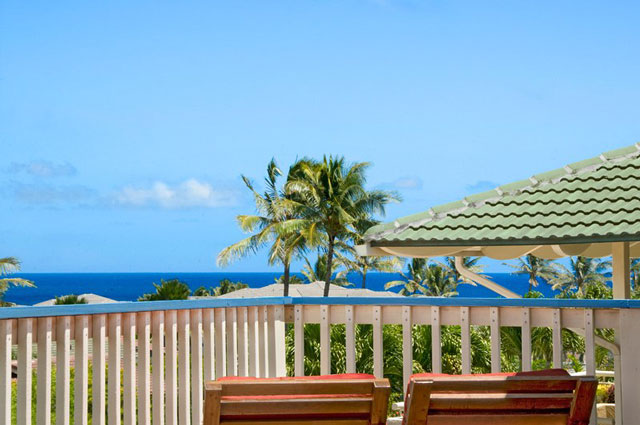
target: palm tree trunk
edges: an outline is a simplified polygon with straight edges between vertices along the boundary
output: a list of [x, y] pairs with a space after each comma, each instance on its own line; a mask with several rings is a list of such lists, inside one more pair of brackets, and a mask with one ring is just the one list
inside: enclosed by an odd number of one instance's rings
[[366, 278], [367, 274], [366, 269], [362, 271], [362, 289], [366, 289]]
[[287, 297], [289, 293], [290, 275], [290, 264], [287, 260], [284, 263], [284, 273], [283, 277], [284, 291], [284, 297]]
[[335, 236], [329, 236], [327, 255], [327, 270], [325, 278], [324, 297], [328, 297], [329, 295], [330, 284], [332, 275], [332, 263], [334, 251], [334, 242]]

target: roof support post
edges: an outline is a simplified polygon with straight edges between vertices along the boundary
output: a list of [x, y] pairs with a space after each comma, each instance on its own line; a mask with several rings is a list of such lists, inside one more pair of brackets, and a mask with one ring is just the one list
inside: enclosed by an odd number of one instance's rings
[[613, 299], [630, 299], [630, 257], [629, 242], [614, 242], [612, 245], [612, 260], [613, 265], [612, 269], [613, 289]]

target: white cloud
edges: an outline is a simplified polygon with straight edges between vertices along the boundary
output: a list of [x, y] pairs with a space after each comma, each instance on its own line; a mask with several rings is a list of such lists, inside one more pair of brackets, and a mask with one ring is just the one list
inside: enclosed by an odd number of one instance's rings
[[146, 207], [153, 206], [170, 209], [175, 209], [205, 207], [210, 208], [236, 205], [236, 194], [233, 190], [219, 189], [214, 188], [211, 184], [194, 179], [190, 179], [181, 183], [173, 185], [160, 181], [153, 183], [150, 187], [144, 188], [128, 186], [117, 193], [115, 199], [118, 204], [127, 206]]
[[417, 176], [406, 176], [397, 179], [391, 182], [383, 183], [380, 187], [384, 189], [401, 190], [418, 190], [423, 188], [423, 182], [421, 178]]
[[491, 181], [484, 180], [480, 180], [472, 184], [465, 187], [468, 192], [478, 193], [494, 189], [499, 186], [499, 184]]
[[32, 161], [24, 163], [20, 163], [14, 162], [7, 168], [6, 172], [15, 174], [23, 172], [33, 176], [46, 178], [72, 176], [76, 174], [77, 172], [76, 168], [68, 162], [62, 163], [55, 163], [48, 161], [40, 160], [42, 161]]

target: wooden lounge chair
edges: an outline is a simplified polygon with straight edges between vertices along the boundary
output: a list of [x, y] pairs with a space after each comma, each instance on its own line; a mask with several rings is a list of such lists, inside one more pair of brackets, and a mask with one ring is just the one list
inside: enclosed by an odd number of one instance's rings
[[390, 385], [388, 379], [377, 379], [371, 375], [351, 374], [315, 377], [293, 378], [225, 378], [205, 383], [205, 400], [204, 425], [222, 425], [226, 424], [241, 425], [281, 424], [296, 425], [321, 425], [325, 424], [348, 425], [382, 425], [386, 422]]
[[572, 377], [563, 371], [553, 370], [546, 376], [539, 373], [451, 376], [441, 375], [426, 375], [412, 377], [405, 402], [404, 425], [460, 425], [464, 424], [483, 425], [588, 425], [597, 387], [597, 380], [592, 377]]

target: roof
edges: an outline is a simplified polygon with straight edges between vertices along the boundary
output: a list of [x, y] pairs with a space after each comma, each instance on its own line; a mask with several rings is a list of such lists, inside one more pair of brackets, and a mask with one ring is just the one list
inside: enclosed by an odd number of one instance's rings
[[[77, 296], [80, 298], [84, 298], [87, 302], [87, 304], [115, 303], [119, 301], [108, 298], [96, 294], [90, 293], [82, 294]], [[55, 305], [55, 298], [48, 300], [35, 304], [35, 306], [44, 306]]]
[[[222, 295], [216, 298], [249, 298], [272, 297], [280, 297], [283, 293], [283, 284], [276, 283], [260, 288], [246, 288]], [[339, 286], [331, 284], [330, 289], [330, 296], [335, 297], [378, 297], [401, 296], [395, 293], [384, 291], [375, 291], [367, 289], [359, 289]], [[293, 284], [289, 286], [289, 297], [323, 297], [324, 282], [318, 281], [306, 284]]]
[[[597, 157], [570, 164], [562, 168], [535, 175], [527, 179], [500, 186], [493, 190], [466, 197], [462, 200], [431, 208], [425, 212], [401, 218], [393, 222], [371, 227], [364, 236], [369, 247], [434, 247], [434, 255], [454, 255], [445, 251], [479, 250], [485, 247], [522, 246], [522, 252], [544, 245], [574, 244], [565, 250], [564, 255], [576, 255], [590, 247], [575, 244], [601, 244], [624, 241], [640, 241], [640, 176], [640, 143], [628, 147], [604, 153]], [[601, 246], [589, 248], [600, 253], [607, 250]]]

